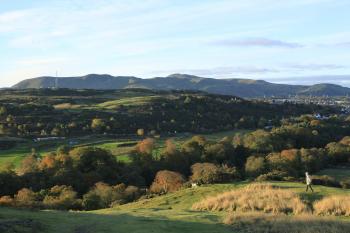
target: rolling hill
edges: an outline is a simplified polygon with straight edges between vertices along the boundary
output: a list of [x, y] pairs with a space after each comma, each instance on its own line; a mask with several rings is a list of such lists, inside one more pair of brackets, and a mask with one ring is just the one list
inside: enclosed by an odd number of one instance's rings
[[[74, 233], [111, 232], [122, 233], [126, 232], [145, 233], [151, 232], [158, 233], [166, 232], [171, 233], [189, 232], [212, 233], [247, 232], [245, 228], [248, 225], [241, 224], [230, 226], [222, 224], [222, 220], [226, 214], [224, 211], [215, 212], [203, 211], [195, 211], [191, 210], [192, 204], [208, 196], [213, 196], [228, 190], [233, 190], [246, 185], [246, 182], [239, 183], [207, 185], [192, 189], [184, 189], [177, 192], [149, 199], [142, 200], [112, 208], [93, 211], [71, 211], [67, 212], [61, 211], [35, 210], [24, 210], [0, 207], [0, 231], [5, 232], [42, 233], [40, 232], [55, 233]], [[345, 231], [349, 228], [349, 217], [323, 217], [319, 216], [314, 219], [310, 219], [310, 216], [303, 216], [304, 220], [300, 222], [293, 220], [293, 216], [288, 216], [289, 221], [300, 227], [298, 232], [339, 232], [334, 229], [335, 224], [339, 228], [343, 227]], [[346, 195], [349, 194], [349, 190], [319, 186], [314, 186], [318, 193], [304, 193], [304, 185], [300, 183], [274, 182], [273, 184], [282, 188], [294, 191], [301, 195], [304, 199], [312, 201], [331, 195], [340, 194]], [[268, 231], [265, 229], [270, 225], [265, 221], [260, 222], [256, 219], [251, 219], [249, 224], [256, 224], [256, 233], [264, 232], [277, 232], [272, 230]]]
[[318, 84], [310, 86], [301, 85], [276, 84], [261, 80], [243, 79], [221, 79], [207, 78], [184, 74], [173, 74], [166, 77], [158, 77], [147, 79], [143, 79], [131, 76], [117, 76], [93, 74], [77, 77], [53, 77], [47, 76], [24, 80], [13, 86], [14, 89], [43, 88], [59, 88], [82, 89], [97, 89], [101, 90], [110, 89], [141, 88], [160, 90], [198, 90], [216, 94], [234, 95], [242, 97], [282, 96], [295, 95], [306, 95], [321, 96], [325, 95], [332, 96], [342, 96], [350, 94], [350, 88], [343, 87], [339, 85], [331, 84]]

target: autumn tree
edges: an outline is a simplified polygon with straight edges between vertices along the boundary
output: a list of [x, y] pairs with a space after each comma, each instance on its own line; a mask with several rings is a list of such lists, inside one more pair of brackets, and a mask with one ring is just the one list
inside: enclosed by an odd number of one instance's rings
[[173, 192], [179, 190], [182, 186], [185, 181], [184, 177], [180, 174], [181, 173], [165, 170], [161, 170], [163, 171], [158, 171], [154, 180], [150, 188], [150, 191], [154, 193], [164, 193]]

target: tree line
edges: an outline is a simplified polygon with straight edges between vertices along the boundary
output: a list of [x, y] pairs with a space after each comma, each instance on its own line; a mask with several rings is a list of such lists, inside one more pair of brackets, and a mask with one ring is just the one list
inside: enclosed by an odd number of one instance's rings
[[[155, 139], [147, 138], [138, 142], [131, 154], [132, 162], [118, 162], [114, 156], [107, 150], [91, 147], [81, 147], [75, 148], [59, 147], [56, 152], [52, 152], [42, 157], [38, 156], [34, 150], [22, 162], [19, 168], [8, 167], [0, 173], [0, 205], [39, 208], [66, 209], [82, 209], [86, 210], [104, 208], [122, 204], [142, 198], [148, 198], [157, 195], [196, 185], [227, 182], [246, 179], [267, 180], [303, 180], [304, 172], [308, 171], [312, 174], [329, 166], [343, 166], [350, 163], [350, 137], [345, 135], [349, 131], [340, 124], [337, 119], [316, 120], [310, 116], [303, 116], [285, 121], [282, 126], [274, 128], [270, 131], [258, 130], [249, 133], [226, 137], [216, 141], [208, 140], [202, 136], [195, 136], [181, 143], [168, 139], [162, 149], [157, 148]], [[315, 180], [321, 184], [349, 188], [350, 182], [338, 183], [328, 177], [319, 177]], [[332, 125], [336, 131], [330, 129]], [[341, 126], [342, 130], [336, 128]]]

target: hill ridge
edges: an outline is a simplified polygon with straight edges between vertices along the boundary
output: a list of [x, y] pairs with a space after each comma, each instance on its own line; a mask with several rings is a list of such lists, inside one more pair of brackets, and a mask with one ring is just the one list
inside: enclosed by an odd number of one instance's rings
[[219, 79], [196, 76], [187, 74], [176, 73], [163, 77], [157, 77], [146, 79], [139, 78], [134, 76], [114, 76], [107, 74], [90, 74], [82, 76], [66, 77], [59, 77], [45, 76], [23, 80], [12, 87], [13, 89], [44, 88], [59, 88], [82, 89], [99, 89], [103, 90], [112, 89], [139, 88], [162, 90], [196, 90], [203, 91], [215, 94], [234, 95], [242, 97], [282, 96], [296, 95], [331, 96], [344, 96], [350, 94], [350, 88], [344, 87], [340, 85], [328, 83], [322, 83], [311, 85], [300, 85], [280, 84], [268, 82], [264, 80], [244, 79], [239, 78], [225, 79]]

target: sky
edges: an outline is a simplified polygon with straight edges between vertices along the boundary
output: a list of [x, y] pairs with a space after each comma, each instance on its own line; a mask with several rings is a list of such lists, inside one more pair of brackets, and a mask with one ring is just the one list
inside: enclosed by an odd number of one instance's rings
[[241, 78], [262, 79], [272, 82], [294, 84], [332, 83], [350, 86], [350, 0], [152, 0], [0, 0], [0, 87], [8, 87], [24, 79], [42, 76], [79, 76], [91, 73], [134, 76], [145, 78], [168, 75], [174, 73], [184, 73], [213, 78]]

